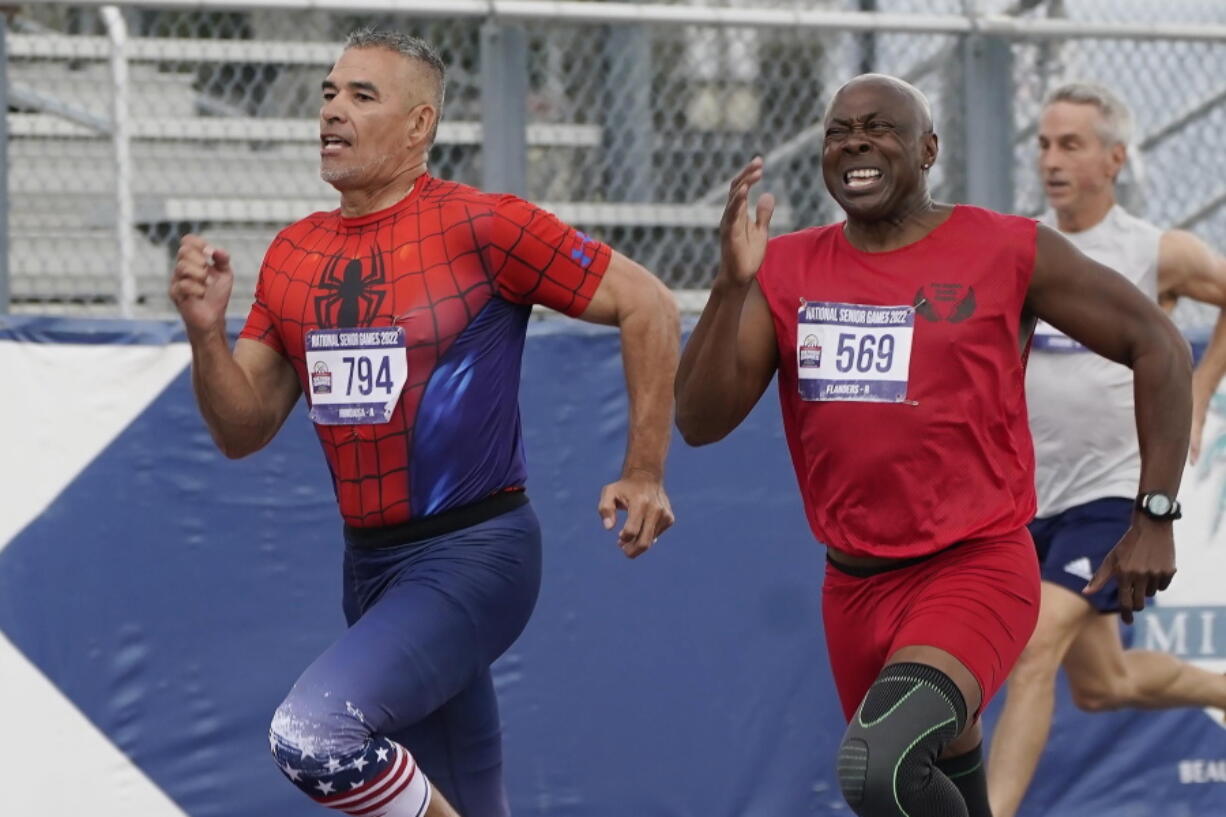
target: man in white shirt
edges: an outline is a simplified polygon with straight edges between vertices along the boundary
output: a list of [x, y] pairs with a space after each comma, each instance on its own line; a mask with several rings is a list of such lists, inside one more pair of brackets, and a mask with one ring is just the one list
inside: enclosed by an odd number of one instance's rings
[[[1090, 712], [1123, 708], [1226, 707], [1226, 677], [1207, 672], [1165, 653], [1123, 649], [1116, 615], [1122, 607], [1114, 581], [1091, 595], [1081, 592], [1137, 514], [1172, 520], [1179, 517], [1177, 499], [1163, 495], [1134, 494], [1140, 473], [1131, 370], [1092, 353], [1042, 321], [1035, 333], [1026, 386], [1037, 465], [1038, 514], [1031, 526], [1042, 567], [1041, 610], [1037, 628], [1008, 680], [1006, 703], [991, 744], [988, 783], [994, 817], [1014, 817], [1030, 783], [1050, 731], [1057, 671], [1063, 664], [1076, 705]], [[1056, 89], [1046, 98], [1039, 122], [1039, 169], [1050, 208], [1041, 220], [1058, 229], [1086, 255], [1118, 271], [1169, 310], [1181, 296], [1226, 308], [1226, 260], [1188, 231], [1160, 229], [1128, 213], [1116, 201], [1115, 180], [1126, 160], [1133, 122], [1126, 106], [1112, 91], [1097, 85], [1072, 83]], [[1194, 374], [1191, 456], [1197, 458], [1207, 406], [1226, 368], [1226, 317], [1219, 316], [1210, 344]]]

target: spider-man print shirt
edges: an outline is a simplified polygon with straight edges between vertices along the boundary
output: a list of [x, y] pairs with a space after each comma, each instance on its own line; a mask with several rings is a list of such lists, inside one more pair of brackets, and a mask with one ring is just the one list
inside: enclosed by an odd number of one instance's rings
[[567, 226], [552, 215], [514, 196], [486, 194], [468, 186], [421, 176], [407, 198], [388, 209], [357, 218], [343, 218], [338, 211], [316, 213], [282, 230], [267, 251], [259, 276], [256, 299], [241, 335], [267, 344], [292, 362], [309, 401], [304, 339], [309, 330], [354, 327], [403, 327], [406, 337], [408, 378], [389, 423], [366, 425], [316, 425], [345, 522], [357, 528], [390, 525], [448, 510], [523, 484], [526, 478], [518, 401], [521, 356], [531, 304], [541, 304], [574, 317], [582, 313], [594, 295], [612, 255], [609, 247]]

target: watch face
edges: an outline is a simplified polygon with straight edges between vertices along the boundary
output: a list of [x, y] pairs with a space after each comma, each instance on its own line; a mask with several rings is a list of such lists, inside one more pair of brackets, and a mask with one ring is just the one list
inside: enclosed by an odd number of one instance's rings
[[1153, 494], [1148, 497], [1147, 506], [1148, 510], [1152, 513], [1160, 516], [1168, 514], [1171, 510], [1172, 506], [1171, 500], [1166, 496], [1162, 494]]

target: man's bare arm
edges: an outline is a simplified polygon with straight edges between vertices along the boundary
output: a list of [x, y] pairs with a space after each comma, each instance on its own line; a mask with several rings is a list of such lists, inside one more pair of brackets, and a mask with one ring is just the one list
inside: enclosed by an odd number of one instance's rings
[[1168, 230], [1163, 234], [1159, 248], [1158, 281], [1160, 303], [1173, 304], [1179, 298], [1187, 298], [1219, 307], [1218, 317], [1208, 344], [1194, 371], [1192, 384], [1193, 414], [1189, 459], [1195, 464], [1199, 456], [1204, 424], [1210, 402], [1226, 372], [1226, 259], [1193, 234], [1183, 230]]
[[192, 339], [192, 381], [200, 411], [218, 448], [229, 458], [244, 457], [264, 447], [282, 426], [300, 396], [300, 384], [291, 364], [273, 349], [257, 341], [239, 338], [232, 354], [224, 335], [215, 334], [207, 337]]
[[235, 279], [228, 252], [208, 245], [202, 237], [190, 234], [182, 237], [168, 293], [179, 311], [192, 349], [192, 381], [200, 410], [218, 448], [230, 458], [239, 458], [262, 448], [281, 427], [300, 394], [300, 386], [291, 364], [269, 347], [256, 341], [240, 339], [232, 353], [226, 336], [225, 313]]
[[763, 175], [763, 161], [756, 157], [731, 182], [729, 196], [721, 223], [721, 263], [708, 301], [684, 351], [676, 380], [677, 425], [687, 443], [700, 446], [722, 439], [743, 421], [763, 393], [779, 365], [775, 331], [767, 302], [755, 278], [765, 256], [773, 199], [768, 195], [759, 198], [754, 219], [749, 219], [749, 190]]
[[619, 536], [619, 546], [632, 558], [645, 551], [675, 521], [662, 484], [670, 438], [673, 407], [672, 385], [677, 366], [679, 339], [679, 319], [675, 299], [665, 286], [644, 267], [615, 251], [597, 292], [580, 318], [585, 321], [619, 326], [623, 361], [629, 400], [628, 442], [621, 478], [604, 488], [597, 508], [607, 529], [613, 528], [618, 507], [627, 511], [626, 522]]
[[766, 300], [755, 279], [742, 283], [717, 279], [703, 312], [684, 350], [676, 384], [678, 427], [687, 443], [697, 446], [715, 442], [726, 436], [744, 420], [770, 383], [778, 365], [775, 330]]
[[[1187, 343], [1158, 306], [1118, 273], [1087, 258], [1056, 231], [1039, 226], [1035, 268], [1027, 299], [1027, 309], [1096, 352], [1133, 369], [1136, 416], [1142, 460], [1140, 491], [1160, 491], [1174, 496], [1178, 491], [1187, 450], [1191, 417], [1191, 358]], [[1144, 609], [1144, 599], [1167, 586], [1174, 574], [1174, 548], [1170, 525], [1135, 513], [1132, 527], [1099, 568], [1086, 591], [1094, 592], [1113, 575], [1120, 581], [1120, 603], [1124, 619], [1131, 622], [1131, 611]]]

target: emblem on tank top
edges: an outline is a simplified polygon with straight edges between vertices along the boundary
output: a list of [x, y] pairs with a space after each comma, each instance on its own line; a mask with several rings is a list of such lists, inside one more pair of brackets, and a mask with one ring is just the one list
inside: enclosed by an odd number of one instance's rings
[[976, 307], [974, 288], [956, 283], [931, 283], [921, 287], [916, 294], [914, 306], [918, 315], [931, 322], [945, 321], [956, 323], [966, 320], [974, 314]]
[[354, 258], [337, 255], [329, 259], [315, 286], [321, 293], [314, 298], [316, 321], [321, 328], [332, 328], [369, 326], [377, 315], [386, 295], [386, 290], [379, 286], [388, 283], [382, 251], [372, 244], [368, 255]]

